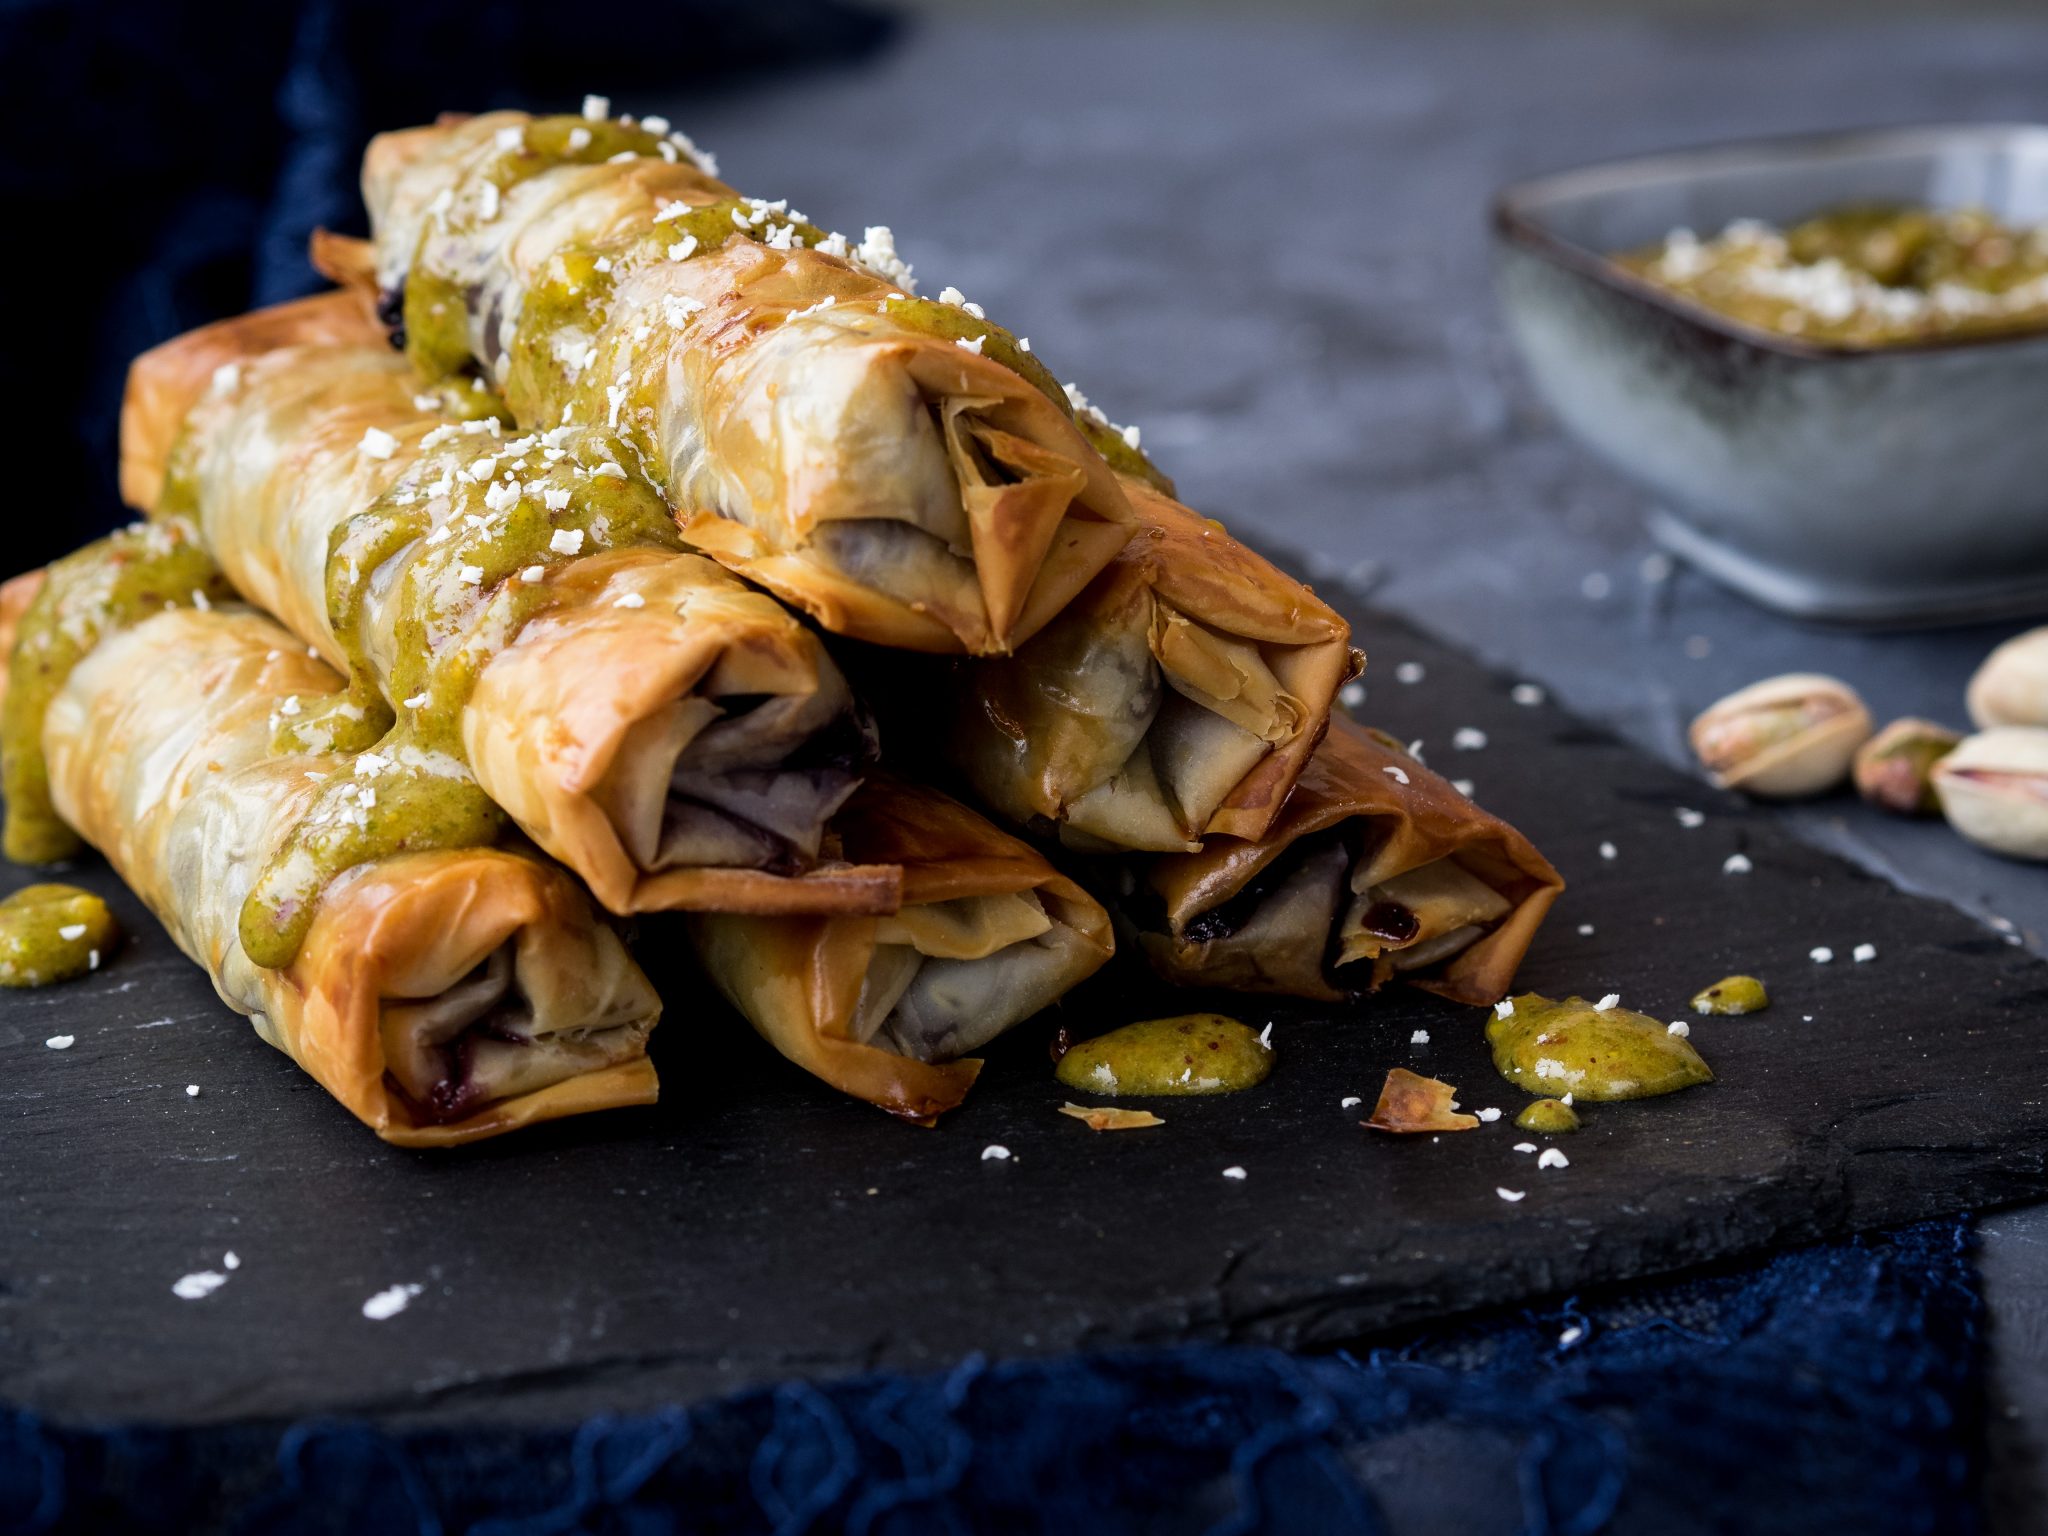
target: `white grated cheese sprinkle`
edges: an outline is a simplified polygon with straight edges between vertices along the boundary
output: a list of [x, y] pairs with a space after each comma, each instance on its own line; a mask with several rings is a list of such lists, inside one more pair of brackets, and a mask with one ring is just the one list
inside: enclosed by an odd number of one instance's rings
[[553, 552], [566, 555], [573, 555], [580, 552], [585, 541], [585, 535], [582, 529], [558, 529], [550, 535], [549, 546]]
[[1486, 731], [1473, 727], [1461, 727], [1456, 730], [1453, 737], [1454, 750], [1471, 751], [1484, 749], [1488, 743]]
[[962, 338], [956, 339], [954, 344], [961, 349], [980, 356], [987, 337], [983, 335], [970, 340]]
[[1754, 866], [1749, 857], [1741, 853], [1731, 854], [1723, 863], [1722, 868], [1724, 874], [1733, 875], [1746, 874], [1752, 872]]
[[480, 586], [483, 576], [482, 568], [473, 564], [465, 564], [460, 567], [457, 574], [458, 582], [465, 585]]
[[1425, 1029], [1416, 1029], [1411, 1034], [1410, 1045], [1427, 1045], [1430, 1041], [1430, 1033]]
[[1525, 1192], [1508, 1189], [1504, 1187], [1496, 1187], [1496, 1195], [1504, 1201], [1511, 1203], [1518, 1202], [1525, 1198]]
[[1826, 946], [1817, 946], [1810, 950], [1810, 958], [1814, 963], [1823, 964], [1832, 962], [1834, 955], [1832, 949]]
[[581, 115], [588, 121], [605, 121], [610, 115], [611, 105], [608, 96], [596, 94], [587, 94], [582, 102]]
[[1503, 1112], [1497, 1107], [1487, 1107], [1476, 1111], [1476, 1115], [1479, 1120], [1486, 1123], [1491, 1123], [1499, 1120]]
[[1405, 685], [1415, 685], [1423, 681], [1426, 675], [1426, 668], [1420, 663], [1410, 661], [1399, 664], [1395, 669], [1396, 680]]
[[1856, 945], [1852, 952], [1853, 962], [1864, 963], [1875, 960], [1877, 954], [1876, 947], [1868, 942]]
[[1690, 808], [1680, 807], [1674, 810], [1675, 818], [1681, 827], [1689, 830], [1698, 828], [1703, 825], [1706, 819], [1704, 813]]
[[548, 511], [555, 512], [566, 509], [570, 500], [570, 491], [565, 488], [548, 488], [543, 491], [543, 504]]
[[1533, 707], [1543, 704], [1547, 697], [1545, 691], [1538, 685], [1531, 683], [1520, 683], [1511, 690], [1510, 696], [1513, 702], [1524, 707]]
[[60, 1051], [70, 1049], [75, 1043], [75, 1036], [66, 1034], [49, 1036], [45, 1042], [47, 1048]]
[[1690, 1025], [1685, 1021], [1680, 1020], [1669, 1023], [1666, 1033], [1679, 1038], [1687, 1038], [1690, 1034]]
[[1609, 1011], [1616, 1007], [1620, 1001], [1619, 994], [1610, 993], [1603, 996], [1594, 1006], [1597, 1012]]
[[1502, 999], [1494, 1004], [1494, 1011], [1497, 1018], [1506, 1018], [1515, 1015], [1515, 1005], [1513, 999]]
[[1340, 1108], [1348, 1110], [1356, 1107], [1362, 1104], [1362, 1098], [1355, 1096], [1344, 1096], [1340, 1101]]
[[1233, 1165], [1222, 1170], [1222, 1177], [1238, 1181], [1244, 1181], [1248, 1177], [1246, 1169], [1241, 1166]]
[[1012, 1159], [1012, 1154], [1008, 1148], [1000, 1144], [991, 1144], [983, 1148], [981, 1155], [981, 1161], [1008, 1161]]
[[621, 609], [638, 609], [645, 606], [645, 598], [639, 592], [627, 592], [618, 597], [612, 606]]
[[1538, 1169], [1564, 1168], [1569, 1166], [1569, 1160], [1559, 1148], [1551, 1147], [1543, 1150], [1538, 1157], [1537, 1162]]
[[395, 452], [398, 445], [397, 440], [392, 434], [379, 428], [371, 427], [365, 431], [358, 445], [359, 451], [368, 457], [380, 461], [389, 460]]
[[1381, 771], [1388, 776], [1392, 778], [1399, 784], [1407, 785], [1411, 782], [1409, 777], [1404, 770], [1395, 765], [1384, 765]]

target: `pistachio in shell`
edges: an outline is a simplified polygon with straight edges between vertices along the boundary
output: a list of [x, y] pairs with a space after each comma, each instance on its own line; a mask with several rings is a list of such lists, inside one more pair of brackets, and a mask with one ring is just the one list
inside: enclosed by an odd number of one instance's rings
[[2017, 859], [2048, 862], [2048, 727], [2005, 726], [1971, 735], [1934, 765], [1933, 779], [1943, 813], [1951, 826], [1964, 837], [1986, 849]]
[[1840, 680], [1822, 675], [1797, 673], [1766, 679], [1729, 695], [1702, 712], [1692, 723], [1690, 737], [1694, 751], [1717, 785], [1766, 798], [1792, 799], [1821, 794], [1839, 785], [1848, 772], [1857, 749], [1872, 735], [1873, 721], [1858, 693]]
[[1924, 719], [1909, 717], [1893, 721], [1857, 749], [1852, 772], [1857, 791], [1866, 802], [1899, 815], [1934, 815], [1941, 809], [1932, 784], [1932, 767], [1963, 739], [1960, 733]]
[[1972, 722], [1985, 729], [2003, 726], [2048, 726], [2048, 627], [2039, 627], [2015, 637], [1995, 648], [1974, 674], [1967, 688], [1966, 703]]

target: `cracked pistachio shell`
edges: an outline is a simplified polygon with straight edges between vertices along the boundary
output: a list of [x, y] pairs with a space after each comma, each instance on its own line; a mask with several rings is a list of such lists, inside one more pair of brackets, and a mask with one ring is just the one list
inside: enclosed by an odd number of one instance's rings
[[1966, 699], [1969, 714], [1974, 723], [1985, 729], [2002, 726], [2048, 726], [2048, 626], [2026, 632], [1997, 647], [1980, 666], [1969, 684]]
[[1943, 812], [1952, 827], [1969, 840], [1995, 852], [2018, 859], [2048, 861], [2048, 728], [2011, 726], [1990, 729], [1967, 738], [1934, 766], [1933, 779]]
[[1872, 733], [1872, 719], [1860, 696], [1841, 680], [1818, 674], [1788, 674], [1757, 682], [1715, 703], [1694, 720], [1689, 733], [1693, 749], [1717, 785], [1768, 798], [1799, 798], [1823, 793], [1839, 785], [1849, 771], [1856, 751]]
[[1854, 762], [1853, 777], [1858, 793], [1869, 803], [1900, 815], [1931, 815], [1940, 809], [1932, 784], [1932, 767], [1963, 739], [1960, 733], [1924, 719], [1904, 718], [1892, 722], [1858, 749]]

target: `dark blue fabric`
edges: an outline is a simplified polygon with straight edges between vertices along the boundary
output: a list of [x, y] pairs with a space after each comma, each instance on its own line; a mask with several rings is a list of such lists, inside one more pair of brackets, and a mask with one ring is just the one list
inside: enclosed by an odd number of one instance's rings
[[0, 1532], [188, 1531], [465, 1533], [469, 1536], [694, 1532], [1001, 1533], [1512, 1532], [1948, 1533], [1976, 1528], [1978, 1303], [1963, 1224], [1940, 1223], [1774, 1258], [1761, 1266], [1411, 1339], [1367, 1354], [1293, 1357], [1271, 1351], [1196, 1348], [993, 1365], [973, 1360], [946, 1374], [787, 1385], [661, 1413], [545, 1430], [479, 1427], [394, 1434], [351, 1422], [185, 1432], [53, 1428], [24, 1413], [0, 1420]]
[[431, 120], [439, 111], [511, 105], [572, 111], [586, 91], [724, 89], [766, 68], [862, 55], [889, 35], [887, 18], [848, 0], [669, 0], [635, 9], [630, 33], [555, 0], [181, 0], [0, 0], [0, 189], [9, 222], [0, 262], [14, 375], [7, 408], [17, 439], [37, 445], [38, 484], [50, 502], [10, 521], [10, 572], [61, 553], [122, 520], [114, 483], [117, 410], [128, 361], [154, 343], [209, 320], [308, 291], [317, 283], [304, 254], [315, 226], [362, 230], [356, 185], [361, 148], [375, 129]]

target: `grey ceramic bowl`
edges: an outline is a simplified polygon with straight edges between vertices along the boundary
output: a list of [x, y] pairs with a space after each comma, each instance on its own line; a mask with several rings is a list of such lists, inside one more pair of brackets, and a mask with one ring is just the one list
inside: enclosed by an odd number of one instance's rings
[[1746, 327], [1624, 273], [1606, 253], [1653, 244], [1681, 225], [1705, 237], [1744, 216], [1787, 225], [1835, 203], [1878, 201], [1984, 208], [2012, 222], [2048, 222], [2048, 127], [1955, 125], [1772, 140], [1611, 163], [1525, 182], [1502, 193], [1494, 208], [1496, 275], [1502, 306], [1539, 388], [1576, 436], [1658, 498], [1648, 524], [1666, 547], [1766, 606], [1801, 617], [1862, 624], [1926, 623], [2048, 610], [2048, 334], [1859, 351], [1804, 342]]

